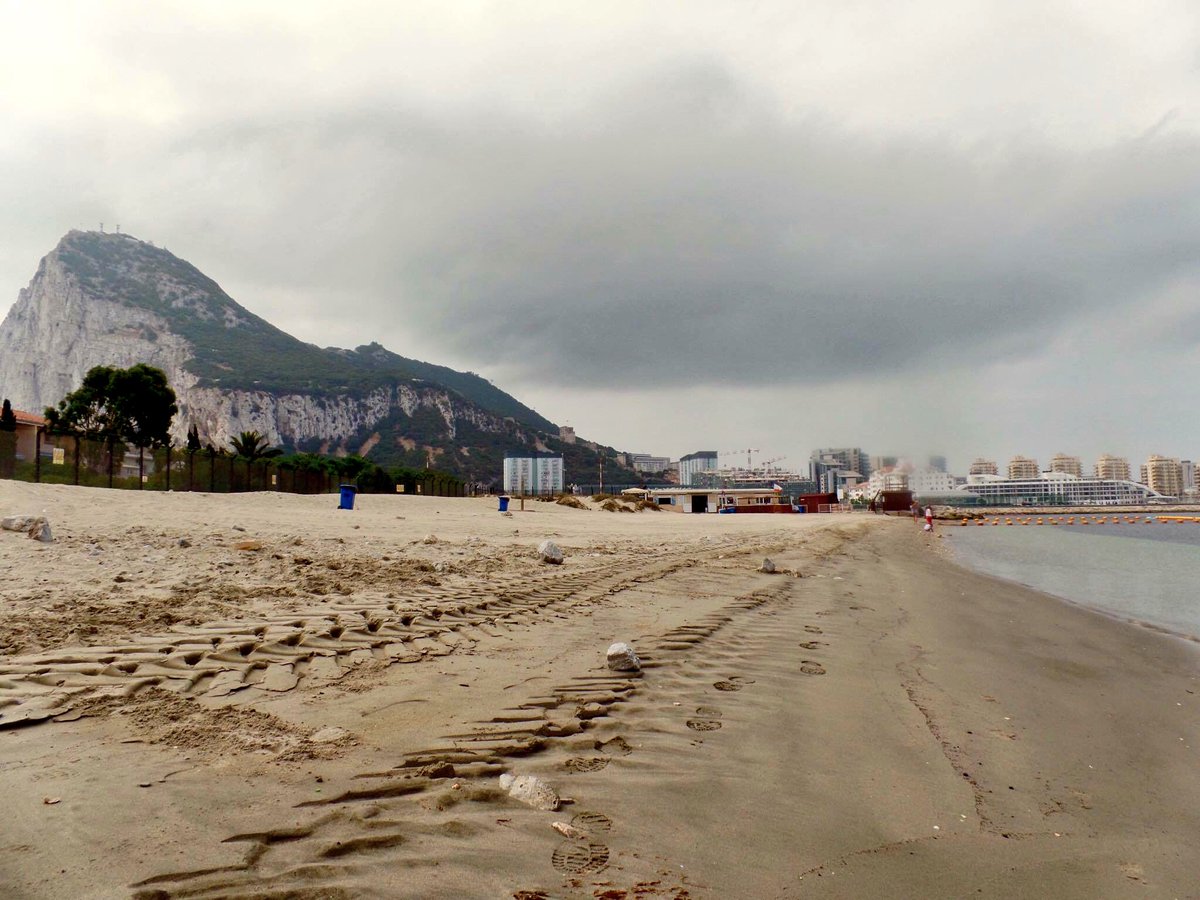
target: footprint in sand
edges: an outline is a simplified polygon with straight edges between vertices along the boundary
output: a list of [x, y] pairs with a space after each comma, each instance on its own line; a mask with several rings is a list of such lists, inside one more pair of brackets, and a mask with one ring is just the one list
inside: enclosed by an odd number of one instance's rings
[[820, 641], [808, 641], [799, 643], [798, 646], [803, 649], [810, 650], [816, 650], [825, 645], [825, 643]]
[[581, 811], [571, 819], [570, 825], [582, 831], [592, 834], [606, 833], [611, 831], [613, 826], [612, 820], [607, 816], [601, 813], [589, 811]]
[[800, 673], [807, 675], [822, 675], [826, 674], [826, 670], [823, 665], [817, 662], [809, 660], [803, 660], [800, 666]]
[[609, 756], [624, 756], [628, 755], [632, 752], [632, 748], [624, 738], [617, 736], [608, 741], [604, 742], [597, 741], [595, 744], [595, 749]]
[[604, 844], [592, 842], [582, 843], [563, 842], [552, 852], [551, 863], [555, 869], [566, 874], [592, 874], [600, 872], [607, 868], [610, 854], [609, 848]]
[[718, 690], [728, 692], [740, 691], [746, 685], [755, 683], [753, 679], [748, 678], [741, 676], [729, 676], [728, 678], [714, 683], [713, 687]]
[[686, 723], [687, 727], [698, 732], [708, 732], [720, 729], [722, 725], [721, 721], [710, 719], [689, 719]]
[[709, 706], [700, 706], [696, 708], [696, 714], [705, 718], [718, 719], [722, 718], [722, 712], [717, 708]]
[[564, 766], [570, 772], [577, 773], [581, 773], [598, 771], [606, 767], [610, 761], [608, 758], [600, 757], [574, 757], [565, 761]]
[[804, 631], [813, 634], [823, 634], [823, 630], [817, 626], [809, 625], [804, 626]]

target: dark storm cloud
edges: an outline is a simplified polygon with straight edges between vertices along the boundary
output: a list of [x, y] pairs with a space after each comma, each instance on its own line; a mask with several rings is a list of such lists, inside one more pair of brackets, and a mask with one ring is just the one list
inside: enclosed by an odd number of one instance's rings
[[455, 353], [524, 377], [545, 377], [585, 384], [758, 383], [817, 381], [920, 367], [946, 348], [1003, 357], [1042, 347], [1049, 332], [1080, 317], [1134, 307], [1172, 280], [1193, 275], [1200, 244], [1200, 150], [1194, 140], [1159, 135], [1082, 153], [1016, 142], [958, 147], [946, 139], [864, 138], [819, 119], [786, 121], [716, 64], [690, 63], [659, 72], [568, 118], [546, 122], [479, 109], [434, 115], [383, 102], [236, 124], [220, 122], [176, 139], [173, 156], [180, 171], [203, 169], [230, 186], [218, 208], [254, 260], [260, 278], [354, 292], [362, 319], [399, 321]]
[[[1004, 142], [854, 133], [822, 116], [790, 117], [714, 60], [692, 59], [646, 72], [571, 113], [540, 117], [474, 102], [441, 108], [406, 101], [403, 92], [335, 103], [282, 102], [272, 112], [233, 116], [209, 109], [162, 127], [114, 131], [112, 123], [75, 123], [32, 144], [66, 155], [73, 133], [93, 135], [89, 153], [59, 171], [83, 216], [152, 223], [141, 237], [170, 236], [173, 248], [218, 278], [242, 286], [236, 298], [288, 330], [298, 322], [341, 321], [328, 342], [406, 337], [401, 351], [503, 372], [506, 379], [612, 386], [812, 383], [943, 366], [947, 352], [997, 359], [1039, 352], [1057, 326], [1136, 307], [1166, 284], [1194, 278], [1200, 238], [1200, 146], [1192, 139], [1159, 133], [1085, 152], [1009, 138]], [[35, 173], [48, 156], [41, 151], [24, 165]], [[287, 298], [274, 308], [258, 289]]]

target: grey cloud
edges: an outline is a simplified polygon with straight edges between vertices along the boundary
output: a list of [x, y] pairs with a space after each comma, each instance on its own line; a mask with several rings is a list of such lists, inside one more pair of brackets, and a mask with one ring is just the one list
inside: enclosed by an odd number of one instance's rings
[[391, 333], [421, 336], [421, 346], [396, 348], [434, 358], [462, 358], [511, 378], [587, 385], [816, 383], [928, 368], [933, 348], [950, 348], [1000, 359], [1040, 351], [1046, 334], [1078, 317], [1129, 309], [1170, 282], [1192, 277], [1200, 236], [1200, 154], [1195, 140], [1162, 133], [1084, 153], [1023, 142], [958, 146], [947, 140], [871, 137], [842, 130], [823, 117], [793, 119], [713, 60], [686, 59], [634, 77], [589, 108], [546, 120], [477, 107], [440, 111], [407, 105], [402, 93], [338, 105], [283, 104], [271, 115], [229, 120], [211, 111], [158, 132], [130, 135], [89, 163], [113, 210], [171, 236], [172, 248], [222, 280], [249, 286], [238, 298], [287, 329], [287, 318], [255, 304], [255, 284], [284, 291], [296, 319], [333, 318], [352, 305], [364, 340]]

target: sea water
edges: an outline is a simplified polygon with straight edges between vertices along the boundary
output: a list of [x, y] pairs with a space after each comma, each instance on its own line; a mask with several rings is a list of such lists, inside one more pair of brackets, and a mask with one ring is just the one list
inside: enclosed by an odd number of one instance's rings
[[1019, 525], [1020, 517], [1013, 517], [1014, 525], [963, 526], [940, 524], [959, 564], [1130, 620], [1140, 621], [1200, 640], [1200, 523], [1145, 522], [1145, 514], [1134, 524]]

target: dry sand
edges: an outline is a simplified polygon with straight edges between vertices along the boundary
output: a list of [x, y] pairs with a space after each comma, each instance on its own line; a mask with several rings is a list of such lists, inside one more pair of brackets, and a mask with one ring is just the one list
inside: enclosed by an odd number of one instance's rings
[[[0, 532], [0, 783], [7, 811], [0, 831], [0, 897], [517, 898], [1200, 897], [1200, 781], [1197, 777], [1197, 655], [1194, 647], [955, 567], [913, 523], [866, 516], [689, 516], [667, 512], [613, 513], [534, 503], [506, 518], [488, 500], [361, 496], [354, 512], [337, 512], [335, 496], [151, 494], [0, 482], [0, 514], [46, 513], [57, 537], [49, 546]], [[502, 772], [541, 776], [567, 800], [559, 811], [532, 810], [498, 790]], [[641, 676], [608, 672], [602, 654], [612, 640], [630, 640], [646, 663]], [[534, 548], [548, 536], [567, 551], [561, 567], [540, 564]], [[784, 572], [770, 576], [755, 570], [768, 554]]]

